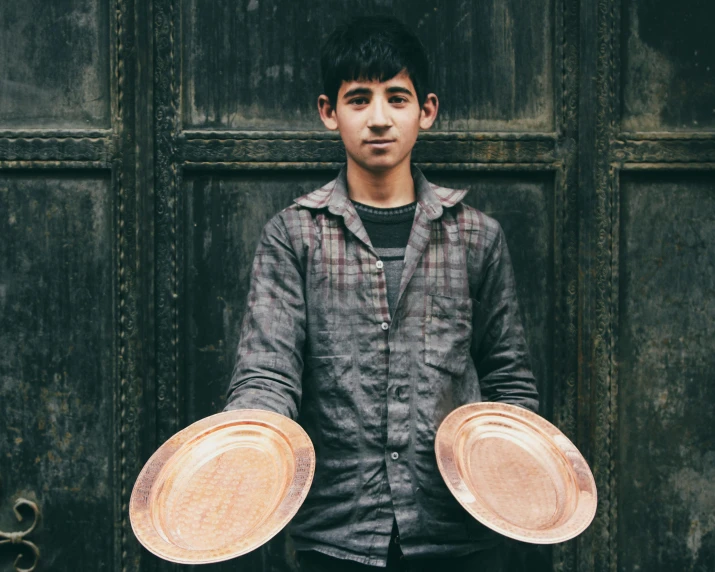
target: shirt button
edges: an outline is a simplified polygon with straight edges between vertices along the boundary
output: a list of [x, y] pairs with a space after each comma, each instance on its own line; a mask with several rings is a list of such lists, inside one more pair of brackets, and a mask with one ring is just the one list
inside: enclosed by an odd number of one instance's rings
[[376, 267], [378, 270], [382, 270], [384, 266], [384, 265], [383, 261], [379, 260], [376, 263]]
[[399, 453], [397, 452], [392, 452], [391, 455], [390, 454], [392, 460], [398, 460], [399, 456]]
[[389, 328], [389, 324], [387, 322], [383, 322], [381, 325], [382, 330], [387, 331]]

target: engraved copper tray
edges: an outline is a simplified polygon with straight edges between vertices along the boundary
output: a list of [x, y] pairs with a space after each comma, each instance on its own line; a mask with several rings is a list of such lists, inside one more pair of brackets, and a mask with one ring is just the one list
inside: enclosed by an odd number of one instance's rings
[[481, 523], [507, 537], [535, 544], [548, 544], [562, 542], [577, 536], [587, 528], [595, 516], [597, 497], [595, 481], [588, 465], [578, 450], [567, 437], [553, 425], [541, 417], [520, 407], [501, 403], [485, 402], [462, 406], [448, 415], [438, 429], [435, 444], [438, 466], [448, 488], [465, 509]]
[[315, 467], [315, 452], [309, 437], [299, 425], [285, 416], [263, 410], [239, 410], [216, 414], [201, 420], [180, 431], [163, 444], [148, 461], [139, 475], [132, 493], [129, 509], [131, 524], [136, 537], [149, 551], [166, 560], [186, 564], [219, 562], [242, 555], [262, 545], [284, 528], [304, 501], [312, 481]]

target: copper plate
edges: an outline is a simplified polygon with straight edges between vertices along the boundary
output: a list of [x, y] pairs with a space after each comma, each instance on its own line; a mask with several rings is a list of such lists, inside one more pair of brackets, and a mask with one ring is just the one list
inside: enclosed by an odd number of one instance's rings
[[597, 504], [597, 493], [594, 478], [584, 458], [568, 438], [553, 425], [541, 417], [520, 407], [501, 403], [484, 402], [462, 406], [448, 415], [438, 429], [435, 445], [438, 466], [448, 488], [465, 509], [481, 523], [505, 536], [529, 543], [548, 544], [566, 541], [576, 536], [586, 529], [594, 518]]
[[129, 510], [132, 527], [137, 538], [149, 551], [166, 560], [187, 564], [218, 562], [239, 556], [259, 547], [284, 528], [304, 501], [313, 478], [315, 463], [314, 448], [308, 436], [300, 426], [285, 416], [263, 410], [240, 410], [216, 414], [201, 420], [174, 435], [156, 451], [141, 471], [132, 493]]

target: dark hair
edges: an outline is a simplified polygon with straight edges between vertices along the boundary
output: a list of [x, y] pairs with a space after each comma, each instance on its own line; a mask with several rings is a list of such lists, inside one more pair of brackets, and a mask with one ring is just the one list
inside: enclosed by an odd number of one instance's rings
[[321, 48], [321, 69], [325, 93], [333, 105], [337, 105], [337, 94], [343, 81], [367, 80], [372, 81], [387, 81], [405, 70], [413, 83], [420, 106], [423, 104], [429, 89], [429, 66], [424, 47], [419, 40], [402, 22], [391, 16], [369, 16], [356, 18], [342, 24], [331, 33]]

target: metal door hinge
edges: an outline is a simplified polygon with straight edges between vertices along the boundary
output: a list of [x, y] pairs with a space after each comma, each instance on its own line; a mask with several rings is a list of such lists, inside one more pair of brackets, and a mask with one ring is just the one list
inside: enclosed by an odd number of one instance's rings
[[32, 525], [26, 531], [12, 532], [6, 532], [0, 531], [0, 545], [7, 544], [15, 545], [20, 544], [27, 546], [33, 551], [35, 558], [34, 562], [30, 568], [21, 568], [18, 564], [23, 557], [22, 553], [18, 555], [14, 562], [14, 568], [16, 572], [33, 572], [35, 569], [39, 560], [40, 552], [38, 547], [30, 541], [25, 539], [25, 536], [29, 535], [37, 525], [40, 515], [40, 511], [36, 503], [23, 498], [18, 498], [15, 503], [13, 509], [17, 519], [20, 522], [24, 519], [18, 509], [22, 506], [26, 506], [30, 507], [34, 514], [34, 519]]

